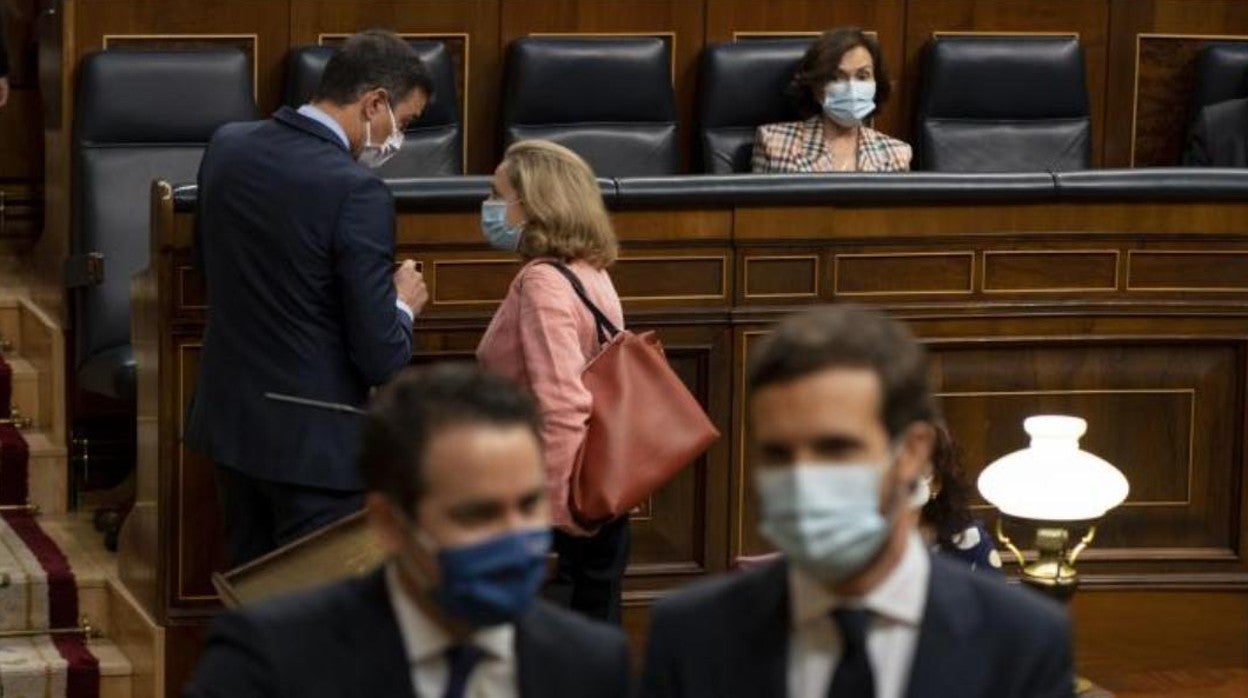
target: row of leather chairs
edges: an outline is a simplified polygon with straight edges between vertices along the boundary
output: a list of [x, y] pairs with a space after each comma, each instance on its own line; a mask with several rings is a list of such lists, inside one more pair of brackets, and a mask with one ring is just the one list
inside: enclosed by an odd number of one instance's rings
[[[134, 371], [129, 339], [129, 279], [148, 262], [148, 187], [153, 178], [193, 181], [203, 149], [215, 129], [225, 122], [256, 118], [250, 64], [237, 50], [151, 53], [113, 50], [85, 57], [79, 71], [74, 128], [74, 199], [71, 268], [80, 269], [86, 254], [102, 255], [103, 277], [70, 280], [83, 286], [74, 293], [76, 385], [87, 392], [126, 401], [134, 399]], [[1082, 56], [1076, 39], [1064, 37], [940, 37], [929, 48], [914, 143], [917, 165], [936, 171], [1000, 170], [1071, 171], [1088, 165], [1089, 122]], [[604, 177], [673, 175], [679, 170], [679, 136], [668, 44], [663, 39], [642, 37], [603, 39], [529, 38], [513, 42], [506, 66], [502, 139], [551, 138], [580, 151]], [[708, 47], [702, 57], [695, 140], [699, 169], [713, 174], [747, 170], [754, 130], [759, 124], [796, 118], [784, 90], [808, 41], [803, 39], [745, 41]], [[381, 171], [387, 177], [456, 175], [463, 171], [463, 128], [451, 56], [440, 41], [412, 41], [435, 80], [435, 101], [409, 130], [402, 153]], [[1201, 103], [1248, 94], [1248, 53], [1235, 44], [1213, 46], [1202, 56], [1196, 94]], [[327, 46], [292, 49], [283, 101], [292, 107], [308, 100], [333, 49]]]

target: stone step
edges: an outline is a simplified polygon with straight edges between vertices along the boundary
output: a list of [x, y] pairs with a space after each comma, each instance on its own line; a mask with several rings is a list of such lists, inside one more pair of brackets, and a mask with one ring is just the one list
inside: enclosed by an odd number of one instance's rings
[[10, 356], [21, 348], [20, 337], [20, 315], [19, 302], [15, 296], [0, 290], [0, 342], [6, 342], [12, 345], [12, 349], [6, 352], [6, 356]]
[[67, 450], [64, 444], [54, 442], [48, 433], [28, 430], [23, 432], [30, 454], [28, 469], [29, 502], [38, 506], [44, 514], [63, 514], [67, 508], [66, 495], [68, 488]]
[[119, 648], [108, 638], [97, 638], [89, 641], [88, 646], [99, 661], [100, 677], [100, 698], [131, 698], [134, 693], [134, 672], [131, 662]]
[[43, 427], [39, 422], [40, 408], [40, 374], [29, 362], [19, 356], [10, 353], [4, 357], [12, 372], [12, 385], [11, 406], [15, 408], [20, 412], [21, 416], [33, 420], [30, 428], [37, 429]]

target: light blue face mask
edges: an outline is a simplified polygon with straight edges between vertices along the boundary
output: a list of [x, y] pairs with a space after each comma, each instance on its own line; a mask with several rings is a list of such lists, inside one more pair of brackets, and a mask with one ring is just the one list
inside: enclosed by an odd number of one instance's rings
[[829, 83], [826, 88], [823, 103], [824, 114], [835, 123], [846, 128], [860, 125], [865, 118], [875, 110], [876, 83], [872, 80], [842, 80]]
[[837, 584], [865, 568], [880, 550], [889, 536], [893, 521], [880, 512], [880, 481], [888, 465], [869, 463], [803, 463], [788, 467], [758, 468], [755, 473], [755, 483], [762, 509], [759, 528], [762, 535], [788, 556], [791, 562], [821, 581]]
[[485, 239], [490, 246], [501, 251], [514, 252], [518, 250], [522, 232], [522, 227], [509, 225], [506, 220], [508, 202], [500, 199], [486, 199], [481, 206], [481, 227]]

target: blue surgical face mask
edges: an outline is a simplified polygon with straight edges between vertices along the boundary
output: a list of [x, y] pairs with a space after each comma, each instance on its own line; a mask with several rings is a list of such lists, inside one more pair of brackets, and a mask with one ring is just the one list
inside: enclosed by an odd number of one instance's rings
[[826, 87], [822, 106], [825, 115], [840, 126], [847, 128], [860, 125], [865, 118], [875, 110], [876, 83], [872, 80], [842, 80], [828, 83]]
[[506, 218], [509, 201], [497, 199], [486, 199], [481, 206], [481, 227], [485, 239], [490, 246], [501, 251], [514, 252], [518, 250], [523, 229], [519, 226], [512, 226], [507, 223]]
[[803, 463], [788, 467], [758, 468], [755, 473], [755, 483], [761, 504], [760, 533], [786, 555], [792, 563], [821, 581], [836, 584], [864, 569], [883, 547], [891, 532], [893, 522], [880, 511], [880, 482], [888, 465], [872, 463], [843, 464], [837, 463]]
[[[432, 597], [447, 614], [477, 627], [497, 625], [514, 621], [531, 606], [545, 578], [546, 558], [551, 546], [552, 537], [549, 529], [543, 528], [505, 533], [474, 544], [441, 549], [432, 554], [436, 559], [440, 575], [439, 583], [431, 590]], [[415, 541], [428, 551], [430, 546], [419, 533]], [[416, 578], [424, 577], [416, 571]]]

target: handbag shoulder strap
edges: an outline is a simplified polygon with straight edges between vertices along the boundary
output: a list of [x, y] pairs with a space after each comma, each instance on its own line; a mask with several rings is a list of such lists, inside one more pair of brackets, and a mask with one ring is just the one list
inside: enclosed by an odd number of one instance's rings
[[562, 274], [569, 282], [579, 298], [594, 318], [597, 332], [600, 343], [604, 344], [621, 331], [610, 320], [590, 299], [581, 281], [572, 270], [562, 263], [557, 261], [546, 261], [542, 263], [552, 266]]

